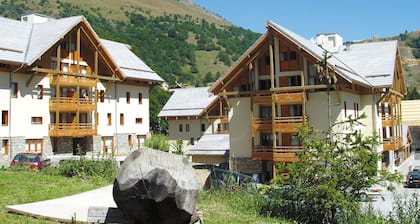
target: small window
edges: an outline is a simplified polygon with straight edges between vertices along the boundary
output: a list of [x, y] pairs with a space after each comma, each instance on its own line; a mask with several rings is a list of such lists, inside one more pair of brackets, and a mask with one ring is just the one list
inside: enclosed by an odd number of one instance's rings
[[186, 124], [186, 128], [185, 126], [186, 132], [190, 132], [190, 125], [188, 124]]
[[290, 60], [296, 60], [297, 58], [297, 52], [295, 51], [291, 51], [290, 54]]
[[126, 92], [126, 103], [129, 104], [130, 104], [130, 92]]
[[122, 113], [120, 113], [120, 125], [123, 126], [124, 124], [124, 114]]
[[281, 52], [280, 55], [280, 61], [287, 61], [288, 59], [288, 52]]
[[5, 110], [3, 111], [2, 112], [2, 125], [4, 126], [8, 126], [8, 121], [9, 119], [8, 112], [9, 111]]
[[17, 98], [18, 96], [18, 83], [14, 82], [13, 81], [11, 88], [11, 97], [13, 98]]
[[34, 124], [42, 124], [42, 117], [32, 117], [31, 119], [31, 123]]
[[43, 94], [44, 88], [43, 90], [43, 85], [38, 85], [37, 88], [37, 95], [38, 99], [43, 99]]
[[183, 132], [183, 125], [181, 124], [179, 124], [179, 132]]
[[112, 125], [112, 117], [111, 113], [107, 113], [107, 125]]
[[51, 62], [51, 70], [56, 70], [57, 68], [57, 61], [53, 60]]
[[132, 145], [132, 135], [128, 135], [128, 147], [130, 147], [131, 149]]
[[195, 138], [191, 137], [190, 142], [191, 145], [194, 145], [194, 139]]
[[201, 131], [204, 132], [205, 130], [205, 124], [201, 124]]
[[104, 102], [105, 96], [105, 91], [104, 90], [100, 90], [100, 102]]
[[135, 122], [137, 123], [135, 124], [142, 124], [142, 118], [136, 118]]
[[139, 93], [138, 97], [139, 103], [140, 104], [142, 104], [142, 93]]

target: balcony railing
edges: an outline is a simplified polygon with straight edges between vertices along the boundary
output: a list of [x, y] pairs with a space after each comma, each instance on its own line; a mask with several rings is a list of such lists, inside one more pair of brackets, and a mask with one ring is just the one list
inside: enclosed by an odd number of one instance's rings
[[79, 77], [67, 75], [55, 75], [50, 78], [50, 85], [56, 85], [60, 84], [62, 86], [78, 86], [76, 85], [83, 87], [91, 87], [96, 86], [97, 80], [95, 79], [83, 77]]
[[76, 110], [83, 111], [95, 111], [96, 109], [96, 103], [94, 99], [77, 98], [63, 97], [51, 97], [49, 103], [49, 110], [52, 111], [78, 111]]
[[70, 123], [59, 123], [57, 124], [50, 124], [49, 127], [49, 136], [56, 137], [75, 137], [92, 136], [97, 135], [97, 127], [90, 123], [80, 123], [76, 124]]
[[274, 147], [270, 146], [254, 146], [252, 152], [252, 159], [255, 160], [266, 160], [278, 162], [293, 162], [297, 161], [296, 151], [297, 152], [302, 151], [302, 146], [278, 146]]
[[403, 145], [402, 139], [401, 137], [397, 137], [395, 138], [385, 138], [381, 141], [383, 141], [383, 150], [386, 151], [391, 151], [400, 149]]
[[400, 124], [401, 118], [400, 116], [394, 115], [382, 115], [382, 125], [383, 127], [390, 126], [396, 126]]
[[297, 132], [297, 126], [302, 126], [307, 118], [306, 116], [294, 116], [290, 117], [276, 117], [274, 120], [274, 124], [271, 118], [253, 118], [252, 121], [252, 130], [255, 131], [262, 131], [266, 132], [269, 131], [273, 131], [273, 125], [274, 127], [274, 131], [278, 132], [287, 133], [293, 133]]

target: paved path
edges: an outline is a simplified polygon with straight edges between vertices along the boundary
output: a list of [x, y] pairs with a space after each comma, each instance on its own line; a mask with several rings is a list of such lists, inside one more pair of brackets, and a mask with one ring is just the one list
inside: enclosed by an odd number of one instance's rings
[[89, 207], [108, 207], [115, 208], [117, 207], [113, 199], [112, 190], [114, 186], [110, 185], [98, 189], [66, 197], [43, 201], [31, 203], [16, 205], [6, 206], [6, 210], [20, 214], [32, 216], [40, 216], [57, 221], [66, 222], [71, 221], [72, 217], [76, 216], [76, 221], [87, 222], [88, 218], [88, 211]]

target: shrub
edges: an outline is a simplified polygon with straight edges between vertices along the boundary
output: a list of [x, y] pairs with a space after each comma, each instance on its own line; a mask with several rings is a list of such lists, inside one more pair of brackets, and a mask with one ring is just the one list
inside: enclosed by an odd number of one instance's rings
[[150, 148], [155, 149], [166, 152], [170, 151], [169, 150], [169, 145], [167, 136], [160, 134], [153, 134], [152, 133], [151, 138], [147, 139], [144, 144], [145, 146]]
[[58, 174], [68, 177], [90, 178], [92, 177], [97, 178], [101, 178], [106, 179], [112, 181], [115, 177], [117, 173], [118, 169], [117, 163], [114, 159], [92, 160], [87, 160], [82, 157], [80, 160], [65, 160], [60, 162], [58, 169]]

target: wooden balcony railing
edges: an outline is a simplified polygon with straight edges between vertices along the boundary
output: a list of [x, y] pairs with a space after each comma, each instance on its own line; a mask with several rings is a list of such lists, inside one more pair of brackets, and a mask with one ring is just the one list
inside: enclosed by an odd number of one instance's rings
[[84, 77], [79, 77], [67, 75], [55, 75], [50, 78], [50, 85], [56, 85], [60, 84], [62, 86], [76, 86], [78, 85], [82, 87], [92, 87], [96, 86], [97, 82], [97, 80], [95, 79]]
[[78, 110], [83, 112], [94, 111], [96, 110], [96, 103], [94, 99], [75, 98], [65, 97], [51, 97], [49, 103], [49, 110], [52, 111], [76, 111]]
[[274, 147], [270, 146], [254, 146], [252, 150], [252, 159], [255, 160], [267, 160], [277, 162], [293, 162], [297, 161], [296, 152], [302, 151], [302, 146], [278, 146]]
[[97, 135], [97, 127], [90, 123], [80, 123], [76, 124], [70, 123], [59, 123], [57, 124], [50, 124], [49, 127], [49, 136], [54, 137], [75, 137], [92, 136]]
[[273, 98], [275, 103], [286, 104], [302, 104], [305, 96], [306, 95], [302, 92], [297, 92], [293, 93], [287, 93], [275, 94]]
[[385, 138], [381, 141], [383, 141], [383, 150], [386, 151], [390, 151], [397, 150], [403, 147], [402, 137], [397, 137], [395, 138]]
[[382, 125], [383, 127], [390, 126], [396, 126], [400, 124], [401, 122], [401, 117], [396, 115], [382, 115]]
[[297, 126], [302, 126], [307, 118], [306, 116], [294, 116], [290, 117], [276, 117], [274, 121], [274, 125], [272, 122], [273, 122], [271, 118], [253, 118], [252, 121], [252, 129], [255, 133], [255, 131], [264, 132], [269, 132], [273, 131], [273, 125], [274, 127], [274, 131], [278, 132], [287, 133], [293, 133], [297, 132]]

